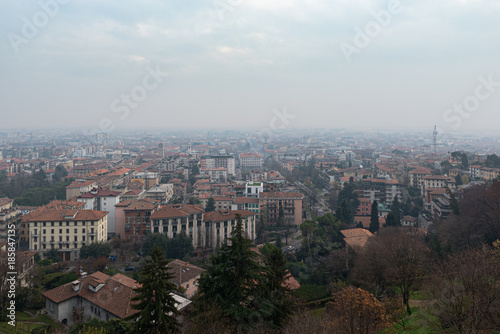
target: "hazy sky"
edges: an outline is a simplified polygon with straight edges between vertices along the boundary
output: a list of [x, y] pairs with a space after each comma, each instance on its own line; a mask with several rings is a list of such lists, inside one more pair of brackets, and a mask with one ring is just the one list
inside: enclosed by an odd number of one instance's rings
[[[441, 131], [460, 131], [496, 128], [500, 122], [500, 0], [216, 0], [138, 1], [66, 0], [16, 1], [0, 0], [0, 91], [1, 129], [8, 127], [40, 127], [79, 126], [97, 129], [123, 129], [131, 127], [274, 127], [391, 128], [396, 127], [430, 129], [437, 123]], [[452, 109], [454, 104], [466, 106]]]

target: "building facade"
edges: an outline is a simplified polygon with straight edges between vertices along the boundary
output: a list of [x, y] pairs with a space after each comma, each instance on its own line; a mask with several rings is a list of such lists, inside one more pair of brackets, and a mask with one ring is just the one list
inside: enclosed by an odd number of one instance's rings
[[54, 249], [58, 251], [62, 260], [69, 261], [73, 261], [79, 258], [79, 253], [82, 246], [97, 242], [103, 242], [107, 240], [107, 220], [108, 212], [92, 210], [80, 210], [52, 209], [40, 213], [28, 220], [29, 226], [29, 250], [44, 253], [50, 250]]

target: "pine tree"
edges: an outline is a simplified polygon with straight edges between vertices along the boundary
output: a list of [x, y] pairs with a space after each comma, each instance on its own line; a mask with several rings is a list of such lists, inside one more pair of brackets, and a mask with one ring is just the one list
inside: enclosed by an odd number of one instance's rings
[[369, 228], [370, 232], [374, 233], [378, 231], [380, 227], [379, 221], [378, 210], [378, 203], [376, 200], [372, 203], [371, 210], [371, 215], [370, 224]]
[[207, 201], [206, 207], [205, 208], [205, 212], [210, 212], [215, 211], [215, 201], [213, 197], [210, 197]]
[[137, 295], [131, 301], [140, 301], [132, 307], [140, 311], [129, 318], [135, 319], [134, 328], [134, 333], [179, 333], [179, 325], [175, 317], [177, 313], [176, 302], [172, 294], [176, 289], [176, 285], [171, 281], [174, 277], [167, 266], [168, 262], [164, 256], [162, 251], [156, 244], [151, 251], [151, 258], [147, 260], [140, 273], [138, 282], [142, 285], [136, 289]]
[[273, 326], [279, 328], [283, 327], [295, 309], [295, 303], [293, 302], [290, 288], [285, 284], [289, 273], [286, 267], [286, 259], [281, 249], [272, 244], [268, 244], [268, 250], [263, 256], [266, 272], [266, 283], [270, 291], [270, 300], [274, 306], [270, 319]]
[[252, 241], [244, 237], [241, 215], [236, 215], [237, 223], [232, 233], [232, 237], [221, 246], [211, 258], [212, 265], [202, 275], [199, 281], [199, 302], [209, 308], [215, 304], [230, 321], [235, 329], [239, 326], [252, 326], [254, 321], [259, 321], [272, 314], [272, 305], [264, 299], [268, 296], [268, 290], [264, 282], [264, 268], [257, 262], [258, 254], [251, 250]]
[[395, 196], [392, 203], [391, 207], [391, 211], [394, 213], [397, 223], [396, 227], [397, 226], [400, 226], [401, 218], [401, 206], [400, 204], [397, 196]]

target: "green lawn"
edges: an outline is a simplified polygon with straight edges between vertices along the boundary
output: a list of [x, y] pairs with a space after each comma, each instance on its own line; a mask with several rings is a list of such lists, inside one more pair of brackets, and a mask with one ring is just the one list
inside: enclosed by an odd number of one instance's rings
[[16, 312], [16, 326], [14, 327], [5, 322], [0, 323], [0, 333], [11, 334], [17, 333], [28, 334], [34, 329], [43, 326], [51, 324], [56, 327], [60, 327], [62, 326], [45, 315], [39, 315], [33, 318], [28, 314], [24, 312]]
[[[411, 307], [412, 315], [410, 316], [406, 316], [404, 323], [405, 325], [400, 324], [396, 324], [394, 327], [397, 333], [423, 334], [427, 334], [436, 333], [438, 329], [437, 329], [435, 325], [437, 319], [433, 316], [426, 313], [424, 309], [419, 307]], [[388, 331], [387, 333], [393, 333]]]

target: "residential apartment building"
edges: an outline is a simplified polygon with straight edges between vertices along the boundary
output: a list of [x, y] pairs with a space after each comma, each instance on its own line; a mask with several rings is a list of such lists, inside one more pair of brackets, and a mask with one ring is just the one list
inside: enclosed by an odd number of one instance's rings
[[14, 200], [7, 198], [0, 198], [0, 241], [7, 241], [8, 237], [9, 225], [15, 225], [15, 235], [10, 235], [11, 239], [13, 237], [17, 240], [19, 233], [19, 223], [21, 212], [18, 208], [13, 206]]
[[226, 239], [231, 237], [231, 232], [236, 228], [236, 215], [239, 214], [242, 218], [242, 226], [245, 237], [253, 241], [256, 236], [256, 213], [244, 210], [235, 210], [233, 211], [214, 211], [205, 213], [204, 218], [205, 226], [204, 230], [205, 234], [205, 241], [208, 248], [216, 248], [221, 246], [221, 245]]
[[151, 231], [151, 217], [154, 212], [159, 209], [160, 203], [155, 200], [146, 198], [134, 201], [124, 201], [116, 205], [117, 229], [117, 234], [122, 239], [132, 240], [133, 242], [140, 243], [145, 239], [145, 231]]
[[91, 191], [93, 189], [98, 187], [97, 182], [93, 181], [87, 181], [81, 182], [75, 181], [70, 184], [70, 185], [66, 187], [66, 198], [69, 199], [79, 196], [83, 194]]
[[304, 195], [296, 192], [263, 192], [259, 194], [259, 209], [260, 215], [264, 215], [265, 222], [270, 225], [274, 225], [278, 224], [279, 210], [282, 207], [284, 215], [284, 222], [299, 226], [302, 222], [302, 207]]
[[205, 194], [199, 196], [199, 198], [202, 208], [204, 208], [205, 209], [209, 198], [212, 197], [214, 200], [215, 210], [230, 210], [234, 199], [232, 197], [224, 196], [213, 196]]
[[157, 201], [161, 204], [166, 204], [171, 201], [174, 195], [174, 185], [172, 184], [158, 184], [153, 186], [147, 190], [146, 195], [145, 197]]
[[153, 213], [151, 217], [152, 221], [152, 226], [151, 231], [154, 233], [160, 233], [165, 234], [170, 238], [175, 238], [179, 233], [183, 232], [192, 239], [193, 247], [198, 248], [208, 247], [206, 240], [205, 225], [203, 220], [204, 218], [204, 211], [199, 205], [179, 204], [162, 206], [161, 208]]
[[357, 188], [355, 191], [358, 195], [358, 197], [370, 200], [372, 202], [376, 200], [379, 203], [391, 203], [396, 196], [400, 202], [402, 200], [401, 193], [401, 187], [399, 183], [394, 180], [380, 179], [362, 179], [359, 183]]
[[154, 172], [140, 172], [135, 174], [131, 177], [130, 182], [141, 182], [143, 185], [143, 189], [147, 190], [154, 186], [155, 185], [160, 183], [160, 178], [158, 173]]
[[500, 177], [500, 170], [499, 168], [495, 168], [481, 167], [480, 170], [480, 178], [486, 181], [491, 181], [496, 179]]
[[471, 165], [469, 168], [471, 179], [471, 180], [475, 180], [479, 179], [481, 175], [481, 170], [480, 172], [481, 166], [479, 165]]
[[428, 168], [420, 167], [418, 167], [408, 173], [409, 175], [409, 182], [410, 186], [415, 187], [419, 189], [422, 189], [424, 182], [424, 177], [431, 175], [433, 173]]
[[212, 169], [222, 167], [227, 169], [228, 175], [233, 176], [235, 175], [235, 157], [232, 155], [227, 155], [221, 154], [223, 155], [205, 155], [200, 158], [200, 165], [201, 169]]
[[213, 168], [201, 169], [200, 172], [201, 175], [205, 175], [209, 177], [212, 182], [226, 182], [227, 180], [228, 173], [227, 168], [223, 167], [216, 167], [218, 168]]
[[244, 196], [258, 198], [260, 193], [264, 192], [264, 184], [261, 182], [248, 182], [246, 185]]
[[442, 175], [429, 175], [424, 177], [424, 182], [422, 190], [422, 194], [424, 197], [425, 193], [425, 189], [432, 188], [447, 188], [454, 189], [456, 186], [456, 181], [454, 178]]
[[53, 209], [39, 213], [28, 220], [29, 226], [29, 250], [44, 253], [52, 249], [56, 249], [60, 254], [61, 259], [68, 261], [78, 260], [80, 248], [85, 245], [96, 242], [103, 242], [107, 240], [107, 220], [108, 212], [104, 211], [88, 210]]
[[231, 207], [232, 210], [245, 210], [253, 212], [257, 213], [256, 214], [256, 219], [259, 219], [259, 200], [258, 198], [248, 197], [236, 197], [233, 202], [232, 206]]
[[247, 169], [262, 168], [263, 166], [263, 160], [261, 156], [259, 154], [255, 153], [240, 153], [239, 156], [240, 163], [240, 167], [243, 169]]
[[86, 203], [85, 204], [84, 210], [90, 210], [105, 211], [109, 212], [107, 222], [108, 223], [107, 232], [109, 236], [114, 236], [116, 233], [116, 210], [115, 205], [119, 203], [121, 198], [121, 193], [117, 191], [112, 191], [105, 189], [97, 188], [99, 189], [93, 189], [89, 192], [81, 195], [76, 198], [77, 201]]

